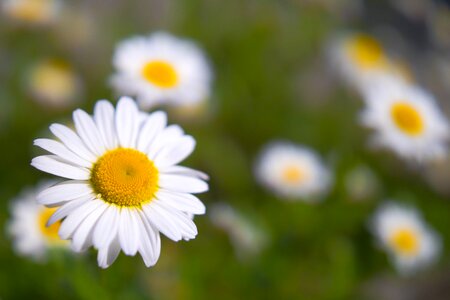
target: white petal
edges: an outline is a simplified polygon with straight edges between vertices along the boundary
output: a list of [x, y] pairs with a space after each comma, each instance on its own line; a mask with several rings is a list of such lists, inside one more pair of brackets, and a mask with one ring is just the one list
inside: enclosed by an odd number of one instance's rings
[[68, 149], [65, 145], [57, 141], [49, 139], [38, 139], [34, 140], [34, 145], [35, 145], [54, 154], [71, 163], [77, 165], [88, 168], [92, 166], [92, 163], [82, 158], [73, 152]]
[[67, 127], [63, 125], [59, 124], [52, 124], [50, 127], [50, 131], [58, 138], [60, 139], [67, 148], [81, 157], [91, 162], [96, 162], [96, 157], [85, 145], [78, 135], [73, 131]]
[[160, 111], [156, 111], [149, 116], [146, 120], [139, 133], [137, 144], [137, 149], [143, 152], [147, 153], [151, 144], [154, 139], [165, 127], [167, 123], [167, 113]]
[[174, 191], [178, 192], [191, 193], [200, 193], [208, 191], [208, 187], [207, 183], [199, 179], [180, 175], [161, 174], [159, 177], [159, 186], [165, 189]]
[[114, 119], [114, 108], [110, 102], [105, 100], [101, 100], [96, 103], [94, 110], [94, 119], [98, 129], [103, 139], [105, 145], [107, 149], [112, 149], [116, 148], [118, 144], [115, 130]]
[[106, 247], [100, 248], [98, 252], [98, 265], [102, 268], [106, 268], [110, 266], [116, 259], [118, 256], [120, 252], [120, 244], [118, 240], [118, 236]]
[[153, 160], [157, 153], [167, 144], [177, 140], [178, 139], [183, 136], [184, 132], [180, 126], [176, 125], [170, 125], [158, 134], [150, 145], [149, 145], [147, 154], [149, 158]]
[[70, 238], [74, 232], [83, 220], [93, 211], [102, 205], [102, 200], [96, 199], [89, 201], [79, 207], [73, 211], [65, 218], [61, 224], [59, 231], [59, 235], [62, 239], [66, 239]]
[[182, 166], [179, 166], [175, 165], [177, 166], [171, 166], [163, 169], [161, 172], [167, 174], [183, 175], [193, 177], [195, 177], [206, 181], [209, 180], [209, 176], [205, 173], [197, 170]]
[[57, 156], [51, 155], [46, 155], [42, 156], [38, 156], [32, 160], [31, 165], [40, 170], [44, 172], [52, 174], [58, 176], [70, 179], [81, 180], [88, 180], [90, 177], [90, 172], [86, 168], [78, 167], [59, 161]]
[[116, 206], [110, 205], [106, 210], [101, 218], [98, 222], [95, 228], [93, 235], [93, 245], [99, 249], [107, 246], [117, 236], [119, 223], [120, 211]]
[[168, 144], [155, 156], [154, 161], [158, 167], [162, 168], [174, 165], [182, 161], [190, 155], [193, 151], [196, 143], [193, 137], [189, 136], [183, 136], [177, 140], [172, 142]]
[[120, 212], [119, 231], [118, 229], [119, 235], [119, 239], [121, 247], [124, 253], [131, 256], [135, 255], [138, 249], [138, 243], [140, 235], [138, 224], [136, 220], [139, 216], [136, 210], [132, 208], [122, 208]]
[[156, 228], [170, 239], [174, 241], [178, 241], [182, 239], [182, 236], [175, 223], [169, 218], [167, 218], [163, 211], [158, 206], [150, 204], [142, 206], [142, 209], [146, 216], [148, 221]]
[[92, 193], [92, 189], [86, 181], [81, 181], [69, 180], [55, 185], [44, 190], [39, 193], [36, 198], [37, 198], [38, 203], [49, 206], [58, 206], [67, 201], [88, 195]]
[[127, 148], [136, 148], [136, 142], [139, 129], [139, 112], [136, 103], [130, 98], [126, 97], [122, 97], [119, 101], [117, 105], [115, 122], [118, 139], [121, 146]]
[[92, 235], [97, 221], [101, 218], [103, 213], [108, 206], [105, 202], [99, 201], [103, 203], [88, 215], [77, 228], [73, 235], [72, 240], [71, 247], [75, 252], [79, 252], [83, 250], [92, 245]]
[[204, 214], [206, 209], [204, 205], [198, 198], [193, 195], [185, 193], [179, 193], [160, 189], [156, 194], [156, 198], [160, 200], [161, 202], [165, 203], [178, 210], [194, 214]]
[[161, 243], [159, 233], [148, 221], [146, 216], [142, 211], [138, 211], [140, 215], [142, 224], [141, 232], [143, 233], [140, 241], [139, 250], [138, 250], [142, 257], [146, 266], [149, 267], [153, 266], [157, 261], [159, 257], [160, 253]]
[[188, 215], [180, 211], [169, 206], [158, 200], [155, 200], [154, 203], [155, 207], [161, 208], [160, 212], [164, 212], [165, 217], [173, 221], [182, 235], [182, 238], [186, 240], [193, 239], [197, 234], [197, 230], [196, 226], [192, 220], [188, 216]]
[[96, 197], [93, 195], [87, 195], [81, 197], [77, 199], [75, 199], [63, 205], [56, 210], [49, 219], [47, 223], [47, 227], [53, 224], [57, 221], [64, 218], [77, 209], [81, 206], [90, 201], [92, 201]]
[[103, 154], [106, 150], [106, 149], [103, 143], [102, 137], [97, 128], [92, 118], [84, 111], [78, 108], [73, 114], [74, 123], [78, 134], [82, 140], [90, 150], [94, 153], [99, 156]]

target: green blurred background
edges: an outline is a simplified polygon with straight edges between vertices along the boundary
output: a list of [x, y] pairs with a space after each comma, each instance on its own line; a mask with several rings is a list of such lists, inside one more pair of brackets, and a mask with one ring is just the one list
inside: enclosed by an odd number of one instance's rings
[[[360, 97], [333, 75], [325, 54], [329, 38], [344, 30], [358, 30], [374, 34], [385, 42], [385, 46], [410, 63], [419, 82], [438, 96], [444, 109], [448, 110], [450, 67], [449, 37], [441, 32], [449, 32], [449, 7], [446, 1], [375, 1], [325, 0], [316, 1], [276, 0], [96, 1], [64, 1], [64, 11], [68, 16], [51, 25], [38, 27], [20, 24], [0, 16], [0, 200], [0, 299], [160, 299], [450, 299], [450, 202], [450, 163], [426, 168], [413, 168], [386, 151], [374, 151], [367, 146], [369, 133], [358, 125], [358, 114], [363, 105]], [[200, 196], [207, 207], [206, 215], [195, 218], [200, 233], [194, 241], [175, 243], [163, 237], [161, 256], [155, 267], [147, 269], [140, 258], [121, 255], [108, 270], [97, 268], [95, 249], [83, 255], [55, 252], [46, 263], [36, 263], [15, 254], [5, 228], [9, 215], [10, 200], [25, 187], [35, 185], [44, 175], [30, 167], [30, 159], [39, 152], [31, 146], [33, 139], [49, 135], [48, 125], [55, 122], [68, 123], [73, 108], [80, 107], [91, 113], [97, 99], [118, 100], [106, 83], [112, 72], [111, 57], [117, 42], [131, 36], [163, 29], [177, 36], [193, 39], [204, 49], [210, 59], [215, 75], [212, 97], [206, 115], [194, 120], [169, 113], [170, 121], [179, 124], [197, 139], [197, 150], [184, 164], [205, 171], [210, 175], [210, 192]], [[383, 199], [393, 199], [415, 205], [434, 229], [443, 236], [444, 250], [439, 262], [427, 270], [407, 278], [399, 277], [368, 231], [366, 222]], [[286, 202], [273, 196], [255, 182], [253, 168], [256, 156], [264, 145], [274, 139], [285, 139], [311, 147], [321, 155], [334, 174], [334, 186], [323, 202], [311, 205], [303, 202]], [[50, 57], [69, 61], [85, 85], [77, 102], [63, 109], [51, 109], [34, 101], [24, 85], [27, 69], [36, 61]], [[263, 236], [265, 241], [253, 253], [240, 255], [241, 249], [231, 242], [227, 231], [215, 226], [208, 213], [208, 208], [220, 202], [229, 204]]]

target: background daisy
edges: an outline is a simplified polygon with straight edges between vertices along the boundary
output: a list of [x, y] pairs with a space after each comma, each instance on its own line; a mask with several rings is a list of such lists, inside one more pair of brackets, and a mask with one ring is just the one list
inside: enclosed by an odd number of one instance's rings
[[11, 207], [11, 219], [8, 224], [8, 233], [12, 236], [15, 251], [20, 255], [27, 256], [37, 261], [42, 261], [47, 258], [49, 250], [58, 248], [63, 249], [68, 247], [68, 242], [60, 239], [58, 235], [58, 231], [60, 226], [60, 221], [48, 227], [46, 226], [50, 217], [55, 211], [55, 209], [46, 207], [38, 204], [36, 198], [38, 193], [51, 184], [48, 183], [38, 184], [38, 188], [25, 190], [16, 198], [12, 200]]
[[191, 41], [180, 39], [163, 32], [158, 32], [148, 36], [141, 36], [130, 38], [120, 43], [117, 47], [113, 58], [113, 62], [116, 72], [111, 79], [112, 86], [118, 93], [137, 97], [139, 104], [146, 109], [159, 104], [175, 105], [184, 107], [197, 105], [209, 97], [212, 74], [206, 58], [202, 51]]
[[343, 33], [332, 39], [328, 47], [328, 54], [332, 63], [344, 80], [353, 87], [362, 93], [377, 77], [384, 76], [391, 76], [398, 80], [412, 81], [413, 76], [407, 65], [390, 57], [380, 41], [367, 33]]
[[366, 126], [375, 130], [374, 141], [377, 144], [391, 149], [399, 155], [408, 159], [423, 160], [439, 158], [446, 154], [449, 130], [447, 121], [434, 99], [429, 93], [416, 86], [408, 85], [403, 82], [387, 78], [380, 79], [372, 84], [372, 86], [366, 90], [366, 106], [361, 116], [361, 122]]
[[396, 267], [400, 273], [407, 274], [426, 267], [438, 258], [441, 248], [441, 244], [440, 237], [432, 230], [428, 226], [422, 219], [418, 211], [410, 207], [390, 202], [383, 204], [376, 212], [371, 223], [371, 229], [383, 248], [387, 251]]
[[317, 197], [327, 192], [331, 182], [331, 175], [329, 171], [323, 164], [318, 156], [313, 151], [302, 146], [286, 142], [272, 142], [263, 149], [258, 159], [255, 172], [260, 183], [280, 196], [292, 200], [297, 199], [301, 199], [306, 201], [317, 200]]
[[65, 61], [54, 59], [45, 59], [47, 60], [42, 60], [32, 66], [29, 71], [27, 83], [27, 87], [30, 93], [37, 102], [47, 107], [60, 108], [66, 108], [78, 101], [82, 92], [82, 84], [81, 80], [70, 65]]
[[81, 251], [93, 245], [98, 251], [98, 265], [104, 268], [109, 266], [117, 257], [121, 249], [126, 255], [135, 256], [139, 251], [147, 267], [153, 266], [159, 258], [161, 244], [159, 231], [174, 241], [194, 239], [197, 234], [197, 229], [189, 214], [204, 214], [205, 206], [191, 193], [199, 193], [207, 191], [208, 187], [204, 180], [208, 177], [200, 172], [177, 165], [194, 151], [195, 140], [176, 125], [166, 126], [167, 118], [165, 113], [141, 114], [132, 99], [124, 97], [119, 100], [116, 109], [106, 100], [97, 102], [93, 117], [81, 110], [76, 110], [73, 115], [76, 132], [61, 124], [54, 124], [49, 128], [59, 140], [43, 139], [36, 139], [34, 144], [54, 154], [36, 157], [32, 161], [32, 165], [42, 171], [65, 178], [66, 180], [41, 192], [38, 196], [38, 201], [42, 204], [59, 208], [50, 219], [50, 224], [63, 219], [59, 232], [60, 238], [72, 240], [72, 248], [76, 251]]
[[26, 23], [39, 25], [46, 24], [56, 21], [55, 20], [58, 16], [61, 6], [61, 0], [4, 0], [1, 5], [3, 11], [6, 16], [14, 20]]

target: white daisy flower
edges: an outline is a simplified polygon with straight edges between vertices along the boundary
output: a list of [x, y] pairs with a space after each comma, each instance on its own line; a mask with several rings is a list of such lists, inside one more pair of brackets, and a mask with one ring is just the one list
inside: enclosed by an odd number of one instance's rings
[[32, 24], [36, 24], [41, 25], [50, 23], [54, 21], [58, 16], [61, 9], [61, 0], [6, 0], [2, 2], [1, 7], [5, 15], [14, 20]]
[[146, 109], [159, 104], [166, 104], [180, 106], [187, 106], [194, 105], [203, 101], [209, 97], [212, 74], [208, 63], [203, 53], [193, 42], [176, 38], [166, 33], [159, 32], [146, 37], [141, 36], [128, 39], [120, 43], [116, 49], [113, 60], [117, 73], [113, 76], [111, 82], [113, 86], [119, 93], [137, 97], [140, 106]]
[[80, 79], [70, 65], [64, 61], [52, 59], [48, 60], [43, 60], [33, 65], [29, 72], [27, 81], [28, 89], [36, 101], [49, 107], [60, 108], [64, 108], [69, 106], [78, 100], [82, 89], [82, 84]]
[[31, 165], [42, 171], [68, 179], [38, 194], [39, 203], [53, 207], [59, 207], [49, 220], [49, 224], [62, 220], [59, 234], [62, 239], [72, 239], [72, 248], [76, 251], [81, 251], [93, 245], [98, 250], [98, 264], [103, 268], [107, 267], [116, 259], [121, 249], [127, 255], [133, 256], [139, 251], [147, 267], [156, 263], [160, 254], [160, 232], [175, 241], [193, 239], [197, 234], [197, 228], [188, 214], [204, 214], [205, 208], [201, 201], [191, 194], [208, 191], [205, 174], [192, 169], [176, 165], [187, 157], [194, 150], [195, 144], [193, 137], [184, 134], [183, 130], [177, 125], [166, 126], [167, 118], [165, 112], [155, 112], [151, 114], [140, 113], [133, 99], [124, 97], [119, 100], [116, 109], [106, 100], [97, 101], [92, 117], [82, 110], [76, 110], [73, 115], [75, 131], [59, 124], [50, 125], [50, 130], [60, 140], [42, 139], [34, 140], [36, 145], [52, 153], [34, 158]]
[[376, 212], [371, 222], [370, 226], [373, 233], [377, 238], [381, 245], [389, 254], [392, 261], [400, 273], [407, 274], [423, 268], [431, 264], [438, 256], [441, 249], [441, 241], [439, 236], [425, 224], [417, 210], [410, 207], [390, 202], [388, 202], [379, 208]]
[[264, 249], [268, 243], [269, 239], [265, 231], [247, 217], [243, 215], [225, 203], [219, 203], [212, 206], [210, 210], [210, 218], [213, 224], [227, 232], [235, 251], [236, 255], [242, 260], [247, 260], [252, 258], [259, 254]]
[[321, 161], [317, 154], [311, 150], [295, 144], [284, 142], [273, 142], [264, 148], [257, 162], [256, 171], [256, 176], [260, 183], [280, 196], [290, 199], [301, 199], [307, 201], [317, 200], [319, 196], [325, 193], [329, 188], [331, 181], [331, 174]]
[[333, 39], [329, 48], [329, 55], [333, 64], [348, 83], [357, 89], [361, 91], [377, 77], [389, 75], [407, 81], [412, 81], [413, 75], [407, 66], [399, 61], [395, 61], [389, 57], [380, 42], [373, 37], [369, 35], [361, 33], [347, 33]]
[[446, 143], [448, 139], [449, 129], [447, 121], [437, 105], [433, 96], [416, 86], [408, 85], [401, 81], [393, 80], [391, 77], [384, 80], [379, 79], [371, 87], [366, 90], [366, 107], [362, 114], [361, 119], [362, 123], [366, 126], [376, 130], [376, 134], [374, 138], [375, 143], [393, 150], [402, 157], [415, 159], [419, 161], [441, 157], [446, 153], [447, 149]]
[[43, 189], [41, 186], [36, 189], [27, 189], [20, 194], [17, 198], [13, 200], [11, 207], [12, 217], [8, 225], [8, 233], [12, 236], [15, 250], [18, 254], [30, 257], [37, 261], [45, 260], [48, 250], [58, 248], [68, 248], [68, 242], [59, 238], [58, 233], [60, 222], [56, 222], [47, 228], [47, 222], [56, 209], [43, 206], [38, 204], [36, 200], [36, 195]]

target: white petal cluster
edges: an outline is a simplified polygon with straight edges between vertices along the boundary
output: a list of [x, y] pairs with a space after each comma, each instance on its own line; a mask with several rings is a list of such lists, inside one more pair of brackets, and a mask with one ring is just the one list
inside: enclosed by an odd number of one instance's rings
[[[417, 210], [409, 206], [397, 204], [393, 202], [387, 202], [377, 210], [371, 222], [370, 227], [373, 233], [377, 238], [381, 247], [387, 251], [394, 264], [400, 273], [404, 274], [408, 274], [426, 267], [436, 260], [441, 250], [441, 242], [440, 238], [424, 221]], [[395, 239], [400, 232], [407, 232], [409, 236], [403, 237], [397, 237], [397, 242]]]
[[[208, 191], [205, 173], [176, 165], [192, 153], [195, 146], [195, 140], [176, 125], [167, 126], [167, 115], [160, 111], [149, 114], [141, 113], [132, 99], [124, 97], [119, 100], [116, 109], [105, 99], [96, 103], [93, 116], [81, 110], [76, 110], [73, 114], [75, 131], [63, 125], [54, 124], [49, 127], [58, 140], [46, 139], [37, 139], [34, 143], [52, 154], [33, 158], [32, 165], [42, 171], [65, 178], [66, 180], [45, 190], [37, 196], [40, 204], [59, 208], [51, 218], [49, 224], [62, 219], [59, 235], [63, 239], [71, 239], [72, 248], [78, 252], [93, 246], [98, 249], [98, 264], [105, 269], [116, 259], [121, 249], [127, 255], [132, 256], [139, 252], [147, 266], [153, 266], [159, 258], [161, 245], [160, 232], [175, 241], [194, 239], [198, 230], [189, 215], [194, 214], [204, 214], [205, 208], [201, 201], [192, 194]], [[152, 199], [145, 199], [141, 206], [120, 206], [104, 200], [101, 195], [95, 193], [91, 179], [93, 166], [104, 154], [117, 149], [132, 149], [144, 154], [154, 165], [158, 171], [157, 189]]]

